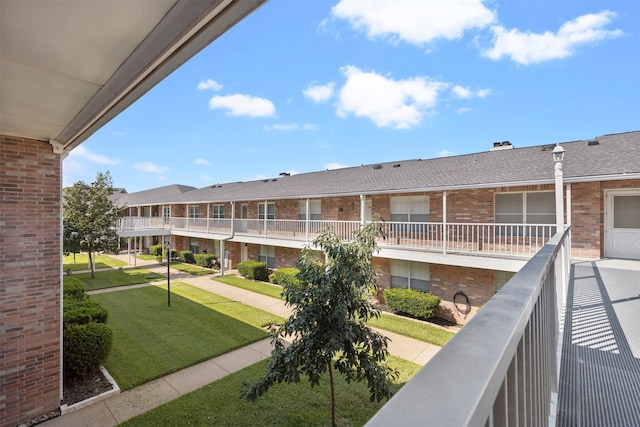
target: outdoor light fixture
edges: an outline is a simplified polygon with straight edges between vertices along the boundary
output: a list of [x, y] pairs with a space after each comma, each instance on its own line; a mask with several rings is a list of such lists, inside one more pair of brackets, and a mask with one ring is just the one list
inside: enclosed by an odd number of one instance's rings
[[171, 254], [170, 243], [168, 242], [166, 243], [167, 257], [167, 302], [169, 308], [170, 306], [170, 264]]
[[556, 213], [556, 232], [564, 231], [564, 214], [563, 191], [563, 167], [562, 163], [565, 151], [558, 143], [554, 148], [552, 152], [553, 159], [555, 163], [555, 191]]
[[554, 161], [555, 162], [562, 162], [564, 157], [565, 150], [558, 144], [554, 147], [552, 153]]

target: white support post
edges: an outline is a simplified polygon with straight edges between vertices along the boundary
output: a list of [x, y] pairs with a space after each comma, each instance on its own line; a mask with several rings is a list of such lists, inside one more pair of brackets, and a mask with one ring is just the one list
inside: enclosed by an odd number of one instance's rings
[[263, 230], [265, 238], [267, 235], [267, 228], [268, 210], [268, 204], [266, 200], [264, 202], [264, 227], [263, 225], [264, 230]]
[[443, 246], [443, 254], [447, 254], [447, 243], [448, 239], [447, 220], [447, 192], [443, 190], [443, 212], [442, 216], [443, 220], [443, 228], [442, 232]]
[[224, 246], [225, 241], [224, 240], [220, 240], [220, 263], [221, 275], [224, 276], [225, 266], [226, 259], [225, 258], [225, 244]]
[[235, 203], [233, 200], [231, 203], [231, 229], [230, 231], [232, 238], [235, 232]]
[[309, 243], [309, 224], [310, 212], [309, 214], [310, 206], [310, 202], [309, 198], [307, 198], [305, 204], [305, 241]]
[[364, 226], [366, 222], [366, 199], [364, 194], [360, 194], [360, 221], [362, 226]]
[[137, 236], [135, 236], [134, 239], [134, 267], [138, 266], [137, 265], [137, 251], [136, 247], [137, 243]]
[[209, 232], [209, 226], [210, 210], [210, 203], [207, 203], [207, 232]]
[[572, 221], [571, 220], [571, 184], [566, 184], [566, 221], [567, 225], [571, 225]]

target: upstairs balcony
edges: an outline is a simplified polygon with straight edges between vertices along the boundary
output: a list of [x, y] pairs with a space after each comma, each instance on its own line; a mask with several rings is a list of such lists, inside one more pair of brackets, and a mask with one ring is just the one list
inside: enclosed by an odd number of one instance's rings
[[[555, 231], [555, 225], [547, 224], [450, 223], [432, 222], [390, 222], [383, 222], [386, 237], [378, 242], [380, 247], [434, 252], [445, 254], [462, 254], [481, 255], [528, 259], [541, 249], [550, 239]], [[350, 239], [354, 231], [358, 230], [363, 224], [359, 221], [259, 219], [198, 218], [124, 217], [119, 219], [117, 226], [118, 233], [123, 237], [131, 236], [173, 234], [215, 239], [252, 238], [260, 243], [275, 245], [284, 242], [293, 242], [301, 247], [311, 242], [323, 231], [329, 229], [345, 240]]]
[[554, 236], [476, 315], [432, 360], [428, 363], [367, 423], [366, 427], [429, 425], [445, 427], [500, 426], [615, 427], [640, 426], [640, 333], [637, 326], [640, 319], [640, 283], [637, 279], [640, 269], [639, 261], [607, 260], [570, 263], [571, 236], [568, 230]]

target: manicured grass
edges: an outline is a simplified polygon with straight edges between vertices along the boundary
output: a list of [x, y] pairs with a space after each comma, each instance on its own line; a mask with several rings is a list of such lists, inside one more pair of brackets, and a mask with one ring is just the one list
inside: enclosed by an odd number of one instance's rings
[[264, 282], [250, 280], [237, 276], [219, 276], [211, 279], [212, 280], [234, 286], [247, 290], [268, 296], [280, 299], [283, 288], [280, 286]]
[[167, 307], [167, 296], [166, 287], [154, 286], [99, 294], [93, 296], [108, 308], [110, 312], [108, 324], [112, 326], [114, 334], [114, 346], [105, 365], [122, 389], [127, 389], [246, 345], [269, 336], [264, 326], [280, 322], [281, 318], [258, 309], [252, 308], [180, 282], [172, 282], [171, 307]]
[[[198, 276], [212, 274], [217, 272], [217, 270], [206, 268], [191, 264], [175, 262], [175, 264], [173, 261], [170, 265], [171, 268], [188, 273], [192, 275]], [[162, 265], [166, 266], [166, 261]]]
[[95, 278], [92, 279], [90, 273], [85, 273], [75, 274], [72, 276], [83, 281], [87, 291], [129, 285], [151, 282], [160, 280], [164, 278], [162, 275], [157, 274], [145, 269], [132, 269], [95, 272]]
[[[367, 323], [371, 326], [407, 336], [413, 338], [439, 346], [444, 346], [454, 333], [425, 323], [409, 319], [383, 313], [379, 319], [372, 319]], [[247, 290], [276, 298], [281, 298], [282, 288], [278, 286], [269, 284], [264, 282], [248, 280], [238, 276], [220, 276], [211, 279]]]
[[[253, 404], [239, 398], [242, 382], [260, 379], [264, 371], [264, 361], [253, 365], [123, 423], [121, 426], [137, 427], [165, 425], [180, 426], [300, 426], [310, 427], [331, 425], [330, 394], [326, 374], [319, 386], [311, 387], [305, 377], [297, 384], [277, 384]], [[343, 426], [362, 426], [387, 402], [371, 403], [365, 383], [346, 383], [340, 375], [336, 375], [338, 425]], [[401, 375], [395, 385], [394, 390], [398, 389], [419, 370], [420, 366], [394, 357], [389, 357], [388, 362], [400, 371]]]
[[[74, 261], [74, 255], [63, 256], [63, 271], [69, 271], [67, 270], [76, 271], [89, 270], [88, 261], [88, 254], [86, 253], [75, 254], [75, 264]], [[95, 266], [96, 269], [111, 268], [115, 268], [127, 265], [126, 263], [116, 258], [105, 255], [97, 255]]]
[[146, 254], [140, 254], [136, 256], [138, 257], [137, 258], [144, 260], [153, 261], [160, 261], [160, 257], [154, 255]]
[[368, 323], [371, 326], [406, 336], [442, 347], [455, 335], [454, 333], [437, 327], [432, 326], [426, 323], [382, 313], [379, 319], [370, 319]]

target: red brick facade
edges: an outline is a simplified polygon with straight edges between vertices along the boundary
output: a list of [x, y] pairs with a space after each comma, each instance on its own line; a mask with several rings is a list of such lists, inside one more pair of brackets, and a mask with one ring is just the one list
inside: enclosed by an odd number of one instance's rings
[[61, 215], [61, 159], [47, 142], [4, 136], [0, 136], [0, 241], [3, 249], [0, 254], [0, 426], [12, 426], [58, 408], [61, 397]]

